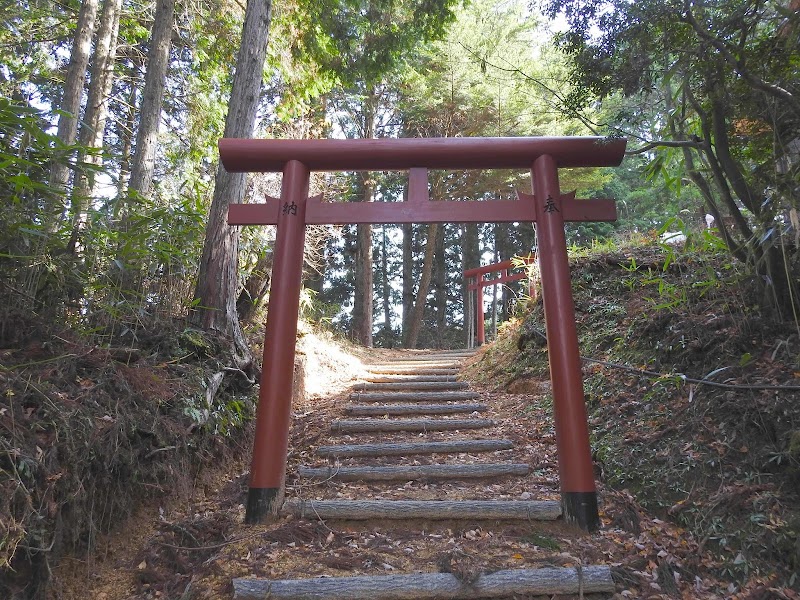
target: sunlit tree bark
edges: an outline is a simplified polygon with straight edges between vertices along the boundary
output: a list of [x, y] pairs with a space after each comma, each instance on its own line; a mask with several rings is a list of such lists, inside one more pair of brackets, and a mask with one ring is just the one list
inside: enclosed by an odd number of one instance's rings
[[[79, 116], [85, 83], [98, 7], [98, 0], [83, 0], [79, 13], [67, 73], [64, 83], [58, 123], [57, 136], [63, 147], [71, 146], [76, 141]], [[66, 160], [56, 160], [51, 165], [49, 184], [55, 191], [65, 193], [69, 179], [69, 168]], [[51, 228], [55, 227], [61, 215], [60, 202], [52, 202], [50, 210], [56, 209], [57, 214], [46, 215]]]
[[[113, 81], [113, 75], [121, 6], [121, 0], [105, 0], [100, 17], [91, 70], [91, 76], [87, 101], [79, 134], [80, 145], [84, 148], [98, 151], [102, 148], [106, 121], [108, 110], [107, 104]], [[75, 252], [81, 230], [85, 227], [88, 204], [95, 191], [95, 180], [94, 173], [86, 173], [79, 171], [76, 175], [75, 184], [72, 191], [72, 232], [68, 245], [68, 251]], [[84, 161], [98, 166], [102, 165], [102, 157], [97, 154], [88, 154], [82, 149], [79, 157]]]
[[139, 114], [135, 146], [128, 189], [129, 195], [132, 191], [143, 197], [149, 196], [152, 187], [163, 99], [167, 73], [175, 8], [175, 0], [157, 0], [146, 69], [145, 82]]
[[[194, 296], [195, 302], [190, 317], [191, 323], [204, 329], [217, 331], [232, 337], [240, 368], [249, 367], [252, 362], [252, 357], [240, 326], [237, 311], [239, 229], [226, 223], [228, 204], [243, 202], [246, 189], [246, 173], [228, 173], [220, 163], [217, 171], [215, 188], [208, 221], [203, 252]], [[224, 136], [231, 138], [248, 138], [253, 136], [263, 78], [263, 71], [271, 18], [271, 2], [267, 0], [250, 0], [247, 5], [240, 49], [238, 54], [225, 127]]]
[[427, 240], [421, 276], [415, 299], [408, 324], [408, 329], [405, 333], [403, 346], [407, 348], [416, 348], [424, 316], [424, 311], [432, 276], [436, 245], [436, 241], [439, 225], [435, 223], [432, 223], [427, 226]]

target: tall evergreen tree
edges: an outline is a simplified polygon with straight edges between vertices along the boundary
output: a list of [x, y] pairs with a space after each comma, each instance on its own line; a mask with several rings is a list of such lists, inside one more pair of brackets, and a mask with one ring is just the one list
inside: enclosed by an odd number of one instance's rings
[[146, 67], [145, 80], [139, 112], [139, 119], [136, 131], [135, 151], [133, 155], [128, 191], [143, 197], [149, 196], [152, 187], [164, 93], [169, 62], [175, 11], [175, 0], [156, 0], [156, 4]]
[[[206, 231], [205, 241], [195, 293], [196, 306], [190, 317], [191, 322], [204, 329], [217, 331], [231, 336], [240, 368], [249, 369], [252, 362], [252, 356], [243, 334], [237, 313], [239, 228], [227, 226], [227, 206], [233, 202], [242, 202], [245, 195], [246, 173], [228, 173], [220, 163], [217, 170], [216, 183]], [[249, 0], [246, 10], [241, 43], [236, 65], [224, 136], [231, 138], [248, 138], [253, 135], [261, 91], [271, 16], [271, 0]]]
[[[92, 40], [95, 26], [99, 0], [82, 0], [80, 7], [70, 57], [69, 65], [63, 87], [59, 113], [57, 137], [62, 148], [68, 151], [76, 140], [80, 112], [83, 98], [87, 69], [90, 57]], [[70, 172], [66, 160], [56, 160], [51, 164], [49, 184], [54, 191], [65, 196]], [[55, 204], [58, 214], [48, 214], [46, 218], [50, 221], [50, 228], [55, 228], [61, 215], [62, 206], [60, 200], [50, 204]], [[51, 205], [49, 212], [53, 209]]]
[[[79, 138], [81, 148], [79, 158], [97, 166], [102, 165], [102, 151], [109, 98], [112, 89], [120, 15], [122, 4], [121, 0], [105, 0], [99, 21], [91, 70], [91, 76], [86, 106], [80, 127]], [[72, 232], [67, 246], [70, 251], [75, 252], [81, 232], [86, 224], [87, 214], [90, 198], [96, 193], [96, 179], [93, 173], [80, 173], [76, 174], [72, 194]]]

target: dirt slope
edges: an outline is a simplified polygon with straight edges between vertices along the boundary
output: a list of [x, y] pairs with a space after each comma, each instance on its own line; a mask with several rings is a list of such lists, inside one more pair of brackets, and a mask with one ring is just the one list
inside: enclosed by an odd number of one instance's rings
[[[720, 597], [735, 597], [735, 590], [756, 588], [759, 580], [770, 580], [776, 588], [800, 586], [800, 332], [797, 322], [774, 313], [767, 298], [756, 295], [754, 281], [738, 271], [725, 254], [715, 253], [713, 237], [698, 248], [633, 247], [576, 258], [572, 273], [586, 392], [598, 478], [610, 487], [634, 498], [656, 516], [688, 530], [716, 565], [710, 572], [732, 584], [731, 592], [720, 592]], [[542, 307], [537, 304], [525, 317], [508, 327], [503, 337], [471, 373], [480, 380], [500, 389], [522, 390], [539, 382], [548, 369]]]

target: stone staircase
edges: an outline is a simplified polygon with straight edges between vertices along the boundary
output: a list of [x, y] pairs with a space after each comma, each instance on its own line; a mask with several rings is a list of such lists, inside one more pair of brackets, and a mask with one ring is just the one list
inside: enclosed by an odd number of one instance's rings
[[[427, 530], [439, 527], [451, 533], [454, 522], [490, 529], [498, 523], [556, 521], [561, 515], [560, 502], [552, 500], [470, 498], [464, 491], [464, 481], [475, 487], [491, 483], [493, 488], [512, 485], [515, 478], [526, 477], [537, 457], [531, 456], [529, 462], [511, 462], [502, 458], [515, 446], [513, 440], [498, 438], [495, 421], [484, 416], [491, 410], [467, 384], [456, 379], [459, 366], [471, 351], [410, 353], [402, 359], [373, 365], [364, 381], [355, 385], [343, 413], [348, 417], [331, 422], [329, 443], [316, 447], [316, 464], [299, 466], [297, 474], [302, 482], [325, 486], [330, 499], [287, 499], [282, 510], [296, 518], [331, 522], [358, 522], [384, 532], [395, 524]], [[447, 559], [438, 572], [414, 572], [356, 576], [274, 580], [234, 578], [234, 599], [349, 599], [388, 600], [438, 598], [511, 598], [538, 596], [601, 594], [615, 591], [609, 566], [592, 566], [492, 569], [476, 565], [474, 556], [468, 573], [453, 567]], [[458, 494], [447, 486], [459, 481]], [[374, 498], [361, 495], [366, 488]], [[347, 482], [359, 482], [355, 490]], [[397, 498], [398, 489], [407, 497]]]

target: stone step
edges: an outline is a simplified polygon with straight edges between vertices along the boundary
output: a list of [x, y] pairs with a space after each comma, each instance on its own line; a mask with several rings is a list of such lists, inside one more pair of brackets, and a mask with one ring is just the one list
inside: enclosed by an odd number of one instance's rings
[[331, 428], [332, 433], [341, 433], [403, 431], [427, 432], [432, 431], [449, 431], [467, 429], [477, 429], [494, 426], [495, 422], [488, 419], [474, 419], [374, 419], [352, 420], [337, 420], [332, 423]]
[[509, 440], [455, 440], [453, 441], [405, 443], [388, 443], [349, 445], [334, 445], [320, 446], [316, 451], [318, 456], [343, 458], [348, 457], [397, 455], [402, 456], [422, 454], [469, 453], [494, 451], [511, 449], [514, 443]]
[[499, 501], [489, 500], [429, 501], [397, 500], [312, 500], [310, 501], [287, 501], [282, 508], [284, 512], [301, 518], [318, 519], [360, 520], [378, 519], [399, 520], [415, 519], [438, 520], [555, 520], [562, 515], [559, 501]]
[[480, 412], [484, 412], [488, 410], [488, 406], [484, 404], [398, 404], [394, 405], [356, 405], [346, 406], [344, 409], [347, 414], [354, 416], [376, 416], [385, 415], [389, 416], [404, 415], [438, 415]]
[[559, 567], [532, 569], [510, 569], [478, 574], [474, 579], [459, 577], [451, 573], [428, 573], [343, 577], [325, 577], [288, 580], [267, 580], [240, 578], [233, 579], [234, 600], [298, 600], [302, 599], [327, 600], [473, 600], [481, 598], [508, 598], [520, 596], [553, 596], [615, 592], [610, 566], [600, 565], [589, 565], [574, 568]]
[[431, 391], [425, 391], [421, 392], [360, 392], [350, 393], [349, 400], [360, 402], [392, 402], [396, 401], [411, 402], [421, 402], [430, 401], [437, 402], [460, 401], [474, 400], [480, 398], [480, 394], [476, 392], [464, 391], [453, 392]]
[[316, 468], [300, 466], [297, 474], [302, 478], [320, 480], [355, 481], [409, 481], [423, 479], [465, 479], [508, 476], [523, 476], [528, 474], [530, 465], [519, 463], [488, 463], [463, 465], [452, 464], [364, 467], [328, 467]]

